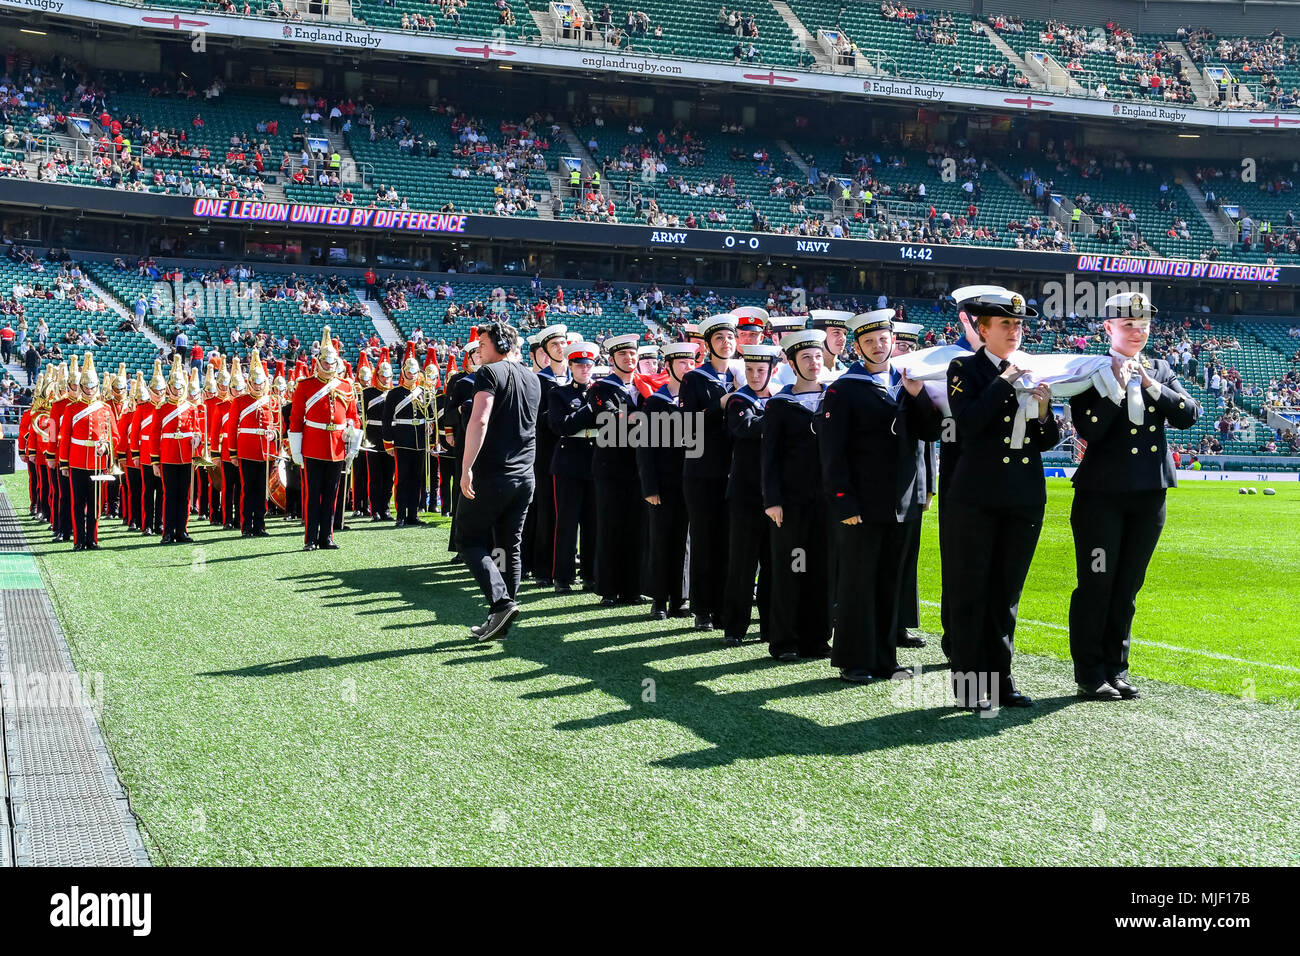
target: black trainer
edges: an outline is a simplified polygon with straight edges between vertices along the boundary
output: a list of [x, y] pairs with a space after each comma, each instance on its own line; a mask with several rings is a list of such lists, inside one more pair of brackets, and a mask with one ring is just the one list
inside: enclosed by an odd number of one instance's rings
[[513, 620], [518, 614], [520, 609], [518, 605], [512, 602], [501, 610], [491, 614], [476, 637], [478, 641], [483, 642], [505, 637]]

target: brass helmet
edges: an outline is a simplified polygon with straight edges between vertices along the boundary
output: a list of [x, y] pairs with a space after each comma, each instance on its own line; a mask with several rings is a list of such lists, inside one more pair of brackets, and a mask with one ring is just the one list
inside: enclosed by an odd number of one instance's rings
[[77, 357], [74, 353], [70, 359], [70, 363], [63, 375], [65, 392], [70, 396], [80, 389], [80, 371]]
[[215, 397], [217, 394], [217, 383], [215, 366], [210, 363], [207, 368], [204, 380], [204, 393], [205, 397]]
[[114, 400], [122, 404], [128, 397], [128, 378], [125, 362], [120, 362], [116, 375], [113, 376], [112, 389]]
[[246, 381], [243, 374], [241, 361], [237, 355], [232, 361], [231, 366], [229, 387], [232, 395], [242, 395], [246, 390]]
[[250, 353], [250, 366], [247, 381], [250, 394], [256, 397], [260, 397], [265, 394], [270, 381], [265, 369], [261, 362], [259, 353], [255, 350]]
[[423, 381], [426, 388], [437, 389], [439, 384], [441, 373], [437, 359], [436, 348], [430, 344], [426, 349], [425, 363], [423, 370]]
[[92, 353], [86, 351], [79, 382], [84, 396], [88, 399], [95, 397], [99, 389], [100, 381], [95, 367]]
[[388, 346], [383, 346], [380, 352], [380, 358], [375, 377], [377, 386], [384, 390], [391, 388], [393, 371]]
[[181, 356], [177, 354], [173, 356], [170, 372], [167, 383], [167, 398], [178, 403], [186, 395], [188, 384]]
[[356, 378], [359, 384], [363, 387], [368, 387], [372, 384], [373, 378], [373, 370], [370, 364], [367, 352], [363, 349], [360, 353], [356, 367]]
[[319, 352], [315, 360], [316, 369], [314, 374], [326, 381], [342, 372], [342, 365], [338, 351], [331, 338], [330, 326], [325, 326], [322, 335]]
[[199, 372], [197, 367], [191, 367], [190, 371], [188, 389], [188, 399], [192, 402], [197, 402], [201, 401], [202, 395], [202, 385], [200, 379]]
[[280, 394], [284, 394], [287, 390], [287, 382], [285, 374], [285, 361], [279, 358], [276, 362], [276, 372], [272, 384], [272, 389]]
[[228, 392], [231, 382], [231, 372], [227, 367], [222, 356], [218, 356], [218, 368], [217, 375], [218, 395], [222, 391]]
[[400, 373], [401, 377], [400, 384], [409, 387], [416, 382], [421, 370], [420, 364], [415, 354], [415, 343], [408, 341]]

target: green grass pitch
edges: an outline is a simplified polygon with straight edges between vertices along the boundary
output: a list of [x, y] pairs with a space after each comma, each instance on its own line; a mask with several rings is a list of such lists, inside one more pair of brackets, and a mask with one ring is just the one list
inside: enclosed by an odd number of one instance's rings
[[[1075, 701], [1064, 625], [1073, 575], [1068, 482], [1050, 480], [1048, 518], [1021, 607], [1016, 677], [1038, 705], [987, 719], [947, 708], [938, 644], [899, 656], [923, 669], [917, 681], [862, 688], [841, 683], [827, 661], [777, 665], [755, 644], [731, 649], [678, 621], [654, 625], [644, 609], [601, 611], [589, 594], [562, 599], [524, 585], [524, 612], [504, 644], [477, 645], [466, 630], [485, 616], [468, 571], [446, 562], [446, 525], [399, 531], [364, 521], [340, 537], [341, 551], [301, 553], [299, 535], [275, 518], [272, 538], [250, 542], [195, 521], [197, 545], [162, 548], [106, 522], [99, 553], [75, 554], [26, 521], [26, 476], [5, 479], [80, 669], [103, 675], [103, 729], [158, 864], [796, 864], [1198, 864], [1299, 862], [1300, 702], [1300, 485], [1279, 483], [1274, 497], [1236, 495], [1236, 485], [1188, 485], [1170, 494], [1168, 523], [1139, 604], [1132, 663], [1143, 699], [1109, 706]], [[938, 601], [933, 517], [927, 518], [920, 585], [922, 600]], [[925, 606], [923, 629], [937, 630], [937, 607]]]

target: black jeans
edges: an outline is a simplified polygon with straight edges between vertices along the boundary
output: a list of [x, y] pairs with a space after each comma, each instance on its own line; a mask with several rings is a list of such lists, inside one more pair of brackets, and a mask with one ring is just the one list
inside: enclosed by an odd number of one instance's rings
[[463, 559], [473, 574], [492, 612], [500, 611], [513, 603], [518, 591], [522, 568], [520, 549], [524, 519], [534, 491], [532, 474], [524, 478], [493, 478], [474, 482], [474, 499], [462, 497], [457, 512], [459, 546]]

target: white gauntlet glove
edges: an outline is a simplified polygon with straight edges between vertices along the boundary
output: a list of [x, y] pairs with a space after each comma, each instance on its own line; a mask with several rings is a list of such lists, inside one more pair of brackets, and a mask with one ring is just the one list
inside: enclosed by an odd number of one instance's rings
[[290, 432], [288, 436], [289, 440], [290, 453], [292, 461], [300, 467], [303, 465], [302, 448], [302, 433], [294, 433]]

